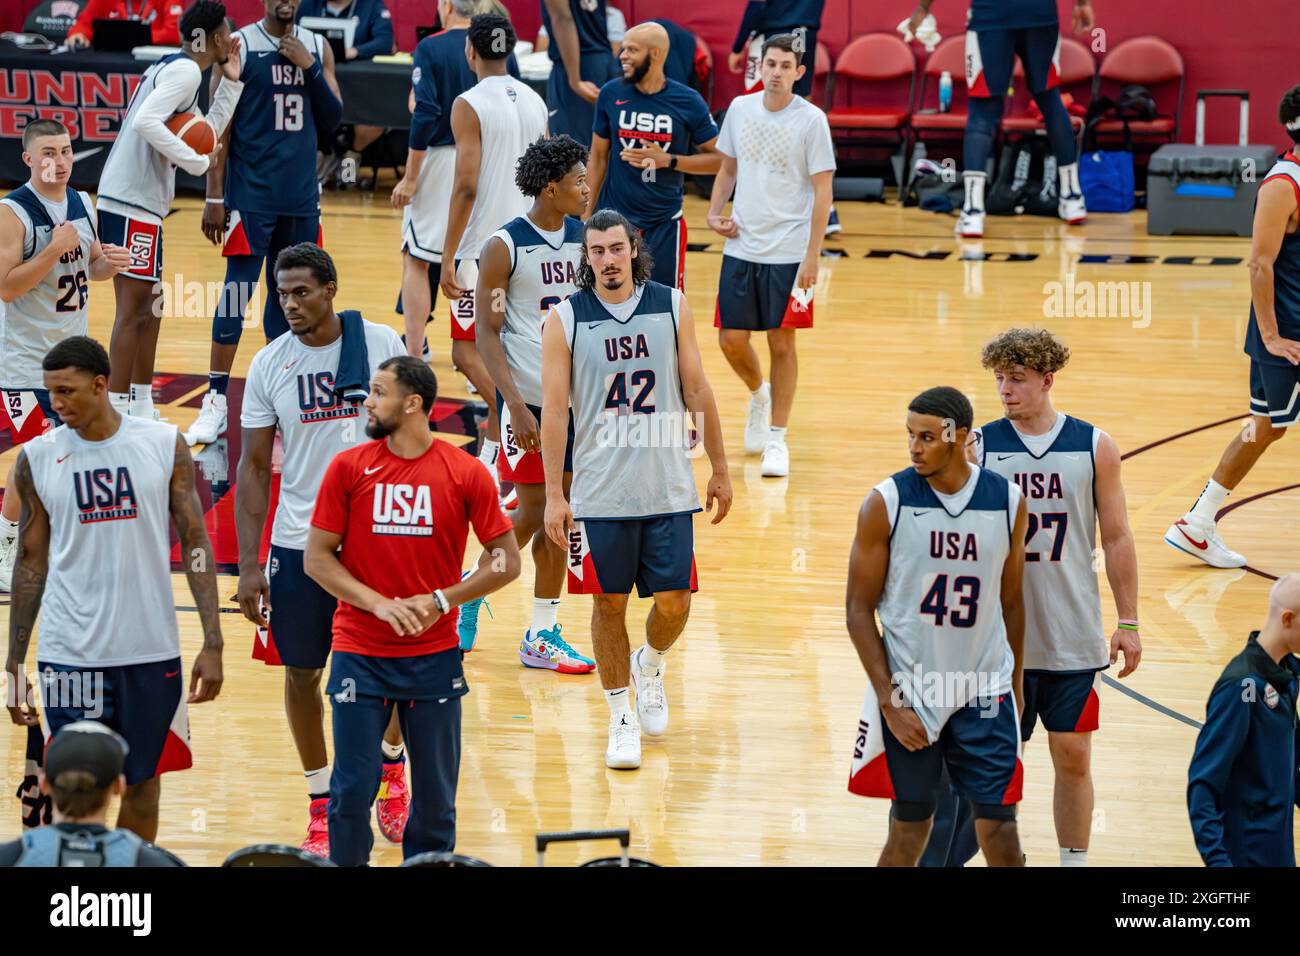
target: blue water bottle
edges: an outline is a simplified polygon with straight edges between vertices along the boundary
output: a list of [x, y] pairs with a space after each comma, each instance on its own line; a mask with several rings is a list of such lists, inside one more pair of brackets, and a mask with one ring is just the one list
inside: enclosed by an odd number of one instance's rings
[[952, 93], [953, 89], [952, 76], [949, 71], [943, 71], [940, 78], [939, 85], [939, 111], [943, 113], [949, 112], [952, 101]]

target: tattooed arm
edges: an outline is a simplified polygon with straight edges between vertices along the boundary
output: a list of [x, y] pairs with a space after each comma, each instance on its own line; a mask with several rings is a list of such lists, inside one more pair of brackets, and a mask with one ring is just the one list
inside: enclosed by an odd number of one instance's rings
[[14, 486], [21, 505], [19, 524], [18, 553], [11, 586], [11, 609], [9, 618], [9, 641], [6, 668], [9, 681], [7, 705], [13, 722], [21, 726], [35, 725], [38, 721], [35, 707], [30, 705], [28, 687], [23, 669], [31, 637], [39, 610], [47, 576], [50, 533], [49, 517], [35, 490], [30, 464], [24, 451], [20, 451], [13, 473]]
[[178, 433], [170, 489], [169, 510], [179, 538], [181, 559], [184, 564], [188, 585], [198, 607], [204, 634], [203, 648], [195, 660], [191, 675], [189, 703], [197, 703], [214, 699], [219, 693], [222, 683], [222, 639], [219, 617], [219, 603], [213, 554], [194, 480], [194, 466], [189, 450], [182, 436]]

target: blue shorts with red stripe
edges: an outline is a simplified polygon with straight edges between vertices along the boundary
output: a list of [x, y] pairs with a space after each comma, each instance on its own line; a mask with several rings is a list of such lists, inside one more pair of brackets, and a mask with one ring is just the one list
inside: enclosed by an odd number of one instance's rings
[[1085, 733], [1096, 731], [1099, 727], [1099, 698], [1094, 688], [1099, 672], [1093, 670], [1067, 673], [1025, 670], [1023, 680], [1025, 701], [1021, 716], [1021, 740], [1028, 740], [1039, 719], [1047, 731]]
[[278, 659], [263, 658], [268, 664], [279, 663], [289, 667], [317, 670], [323, 669], [328, 660], [332, 646], [332, 629], [337, 600], [305, 573], [303, 551], [272, 545], [268, 565], [269, 594], [271, 609], [268, 643], [274, 646]]
[[62, 424], [61, 420], [52, 407], [47, 389], [7, 390], [0, 384], [0, 398], [4, 399], [0, 415], [0, 432], [7, 428], [13, 445], [21, 445], [40, 436], [50, 429]]
[[971, 97], [998, 98], [1005, 96], [1011, 81], [1015, 60], [1019, 58], [1024, 67], [1028, 92], [1037, 93], [1059, 86], [1059, 28], [1055, 25], [1048, 26], [969, 30], [966, 35], [966, 74], [967, 88]]
[[640, 230], [642, 243], [649, 251], [653, 258], [653, 268], [650, 278], [654, 281], [684, 291], [684, 271], [687, 242], [687, 226], [684, 217], [678, 217]]
[[222, 256], [247, 256], [266, 257], [271, 260], [268, 264], [268, 271], [274, 267], [273, 257], [285, 248], [304, 242], [320, 244], [322, 237], [319, 214], [305, 217], [229, 210], [227, 220]]
[[130, 255], [130, 265], [121, 275], [146, 281], [157, 282], [161, 280], [163, 263], [163, 239], [162, 226], [144, 219], [129, 218], [107, 210], [99, 210], [98, 215], [99, 241], [124, 247]]
[[634, 583], [639, 597], [645, 598], [659, 592], [682, 590], [698, 591], [698, 582], [693, 553], [693, 512], [633, 519], [589, 519], [576, 521], [577, 529], [571, 533], [568, 563], [569, 592], [573, 594], [630, 594]]
[[895, 799], [895, 815], [902, 820], [928, 819], [932, 815], [945, 768], [954, 788], [974, 805], [976, 817], [1011, 819], [1014, 812], [1000, 812], [998, 808], [1014, 808], [1022, 796], [1023, 770], [1020, 758], [1019, 729], [1011, 693], [998, 696], [996, 707], [978, 702], [960, 708], [949, 717], [935, 743], [916, 751], [907, 751], [882, 719], [883, 740], [887, 767]]
[[779, 328], [811, 328], [813, 324], [813, 303], [811, 296], [802, 300], [794, 295], [800, 263], [756, 263], [723, 254], [715, 316], [715, 327], [752, 331], [768, 331]]
[[118, 732], [129, 746], [123, 770], [128, 785], [139, 784], [165, 772], [192, 767], [184, 679], [180, 657], [169, 660], [113, 667], [88, 667], [38, 662], [43, 717], [47, 743], [64, 725], [81, 720], [95, 720]]

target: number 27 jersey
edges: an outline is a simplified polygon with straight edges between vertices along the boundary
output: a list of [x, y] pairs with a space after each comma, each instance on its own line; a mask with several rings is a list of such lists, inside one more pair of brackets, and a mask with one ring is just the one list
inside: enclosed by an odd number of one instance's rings
[[[245, 213], [252, 212], [309, 218], [319, 213], [320, 190], [315, 174], [317, 135], [304, 71], [279, 52], [279, 39], [270, 36], [259, 22], [241, 29], [241, 80], [245, 86], [231, 122], [225, 186], [227, 207]], [[295, 25], [294, 34], [323, 63], [323, 40], [311, 31]]]

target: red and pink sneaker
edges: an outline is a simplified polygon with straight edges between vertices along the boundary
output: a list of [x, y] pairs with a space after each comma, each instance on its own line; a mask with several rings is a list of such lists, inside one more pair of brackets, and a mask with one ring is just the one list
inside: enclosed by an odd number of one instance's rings
[[329, 855], [329, 839], [327, 810], [328, 806], [328, 796], [312, 799], [310, 806], [310, 820], [306, 837], [300, 847], [304, 851], [320, 857], [328, 859]]
[[384, 763], [380, 787], [376, 802], [376, 816], [381, 833], [390, 843], [401, 844], [409, 814], [409, 797], [404, 769], [405, 765], [404, 760], [393, 763]]

